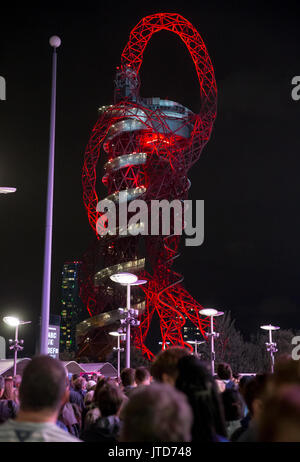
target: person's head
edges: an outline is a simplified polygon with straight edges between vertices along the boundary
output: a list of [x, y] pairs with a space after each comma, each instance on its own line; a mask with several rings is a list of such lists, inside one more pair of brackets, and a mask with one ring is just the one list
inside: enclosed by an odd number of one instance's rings
[[101, 374], [100, 373], [97, 377], [96, 383], [97, 381], [97, 383], [103, 381], [104, 378], [105, 380], [105, 376]]
[[131, 368], [126, 368], [124, 369], [123, 369], [120, 375], [121, 380], [123, 387], [131, 386], [135, 386], [135, 369]]
[[218, 377], [222, 380], [232, 380], [233, 377], [231, 368], [229, 364], [225, 363], [219, 363], [217, 367], [217, 373]]
[[97, 383], [98, 377], [97, 373], [93, 373], [91, 377], [91, 381], [92, 380]]
[[13, 377], [5, 377], [5, 387], [3, 395], [3, 399], [13, 400], [14, 396], [14, 386]]
[[74, 383], [77, 379], [78, 378], [80, 377], [80, 374], [76, 373], [74, 373], [71, 378], [71, 385], [73, 388], [74, 384]]
[[82, 376], [76, 379], [74, 383], [74, 387], [75, 391], [81, 391], [85, 389], [86, 385], [86, 379]]
[[124, 409], [123, 424], [120, 441], [125, 442], [187, 442], [191, 441], [192, 412], [185, 396], [177, 390], [171, 385], [159, 383], [155, 383], [145, 387], [138, 388], [130, 398]]
[[135, 376], [136, 383], [138, 386], [143, 385], [150, 385], [151, 380], [151, 376], [149, 370], [145, 367], [139, 367], [136, 369]]
[[178, 369], [177, 367], [179, 359], [185, 356], [190, 356], [190, 353], [187, 349], [178, 347], [171, 347], [166, 350], [162, 350], [156, 357], [151, 366], [150, 371], [153, 378], [158, 382], [167, 383], [174, 386], [178, 375]]
[[259, 430], [259, 441], [264, 442], [300, 442], [300, 385], [286, 385], [278, 389], [266, 398], [260, 417], [258, 426]]
[[272, 385], [277, 388], [278, 387], [287, 384], [296, 384], [300, 385], [300, 360], [294, 360], [287, 355], [281, 355], [276, 361], [274, 367], [274, 373], [271, 379]]
[[92, 380], [89, 380], [86, 384], [86, 389], [87, 391], [94, 390], [96, 386], [96, 382]]
[[5, 386], [5, 380], [3, 376], [0, 376], [0, 400], [2, 397], [4, 392]]
[[286, 364], [287, 364], [291, 363], [292, 359], [292, 357], [290, 354], [286, 353], [282, 353], [276, 355], [274, 366], [274, 372], [275, 372], [279, 369]]
[[264, 396], [266, 392], [268, 384], [269, 378], [269, 374], [258, 374], [254, 377], [246, 384], [244, 392], [244, 399], [247, 406], [250, 412], [251, 418], [258, 419], [262, 409]]
[[207, 365], [194, 356], [189, 355], [181, 358], [178, 362], [178, 376], [176, 382], [176, 388], [184, 393], [187, 397], [193, 411], [194, 419], [192, 430], [193, 441], [205, 442], [206, 441], [216, 441], [217, 435], [226, 437], [226, 431], [224, 413], [218, 389], [214, 379], [211, 374]]
[[242, 376], [239, 382], [239, 384], [238, 388], [241, 395], [244, 398], [245, 389], [247, 384], [248, 383], [252, 380], [254, 376]]
[[19, 392], [20, 402], [20, 408], [23, 412], [36, 413], [45, 413], [51, 415], [57, 415], [60, 409], [62, 403], [65, 399], [66, 387], [66, 372], [64, 367], [61, 362], [49, 356], [43, 355], [33, 358], [26, 366], [24, 370]]
[[125, 397], [123, 393], [119, 387], [111, 382], [107, 382], [99, 391], [97, 397], [97, 401], [96, 405], [100, 410], [102, 417], [107, 417], [113, 415], [118, 415]]
[[224, 410], [225, 419], [227, 422], [241, 420], [243, 416], [243, 402], [241, 397], [238, 391], [233, 389], [227, 389], [221, 394]]
[[240, 376], [238, 373], [233, 373], [232, 376], [232, 380], [236, 383], [234, 384], [238, 385], [241, 377]]
[[109, 378], [105, 378], [104, 376], [100, 376], [102, 377], [99, 377], [96, 385], [93, 397], [93, 402], [97, 403], [99, 400], [98, 396], [101, 390], [106, 384], [111, 382], [111, 379]]

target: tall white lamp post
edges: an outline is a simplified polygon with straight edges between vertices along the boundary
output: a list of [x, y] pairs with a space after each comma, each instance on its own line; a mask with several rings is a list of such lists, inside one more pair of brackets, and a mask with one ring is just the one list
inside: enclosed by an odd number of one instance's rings
[[17, 356], [18, 351], [23, 350], [23, 339], [19, 340], [18, 337], [18, 329], [20, 325], [23, 325], [31, 323], [31, 321], [22, 321], [15, 317], [9, 316], [3, 318], [3, 321], [8, 325], [12, 327], [15, 327], [15, 339], [14, 341], [10, 341], [11, 344], [10, 349], [14, 349], [14, 361], [13, 374], [14, 378], [16, 376]]
[[205, 308], [198, 311], [201, 315], [210, 317], [210, 332], [207, 333], [207, 336], [209, 336], [211, 341], [210, 343], [211, 347], [211, 372], [213, 377], [215, 373], [215, 359], [214, 338], [218, 338], [220, 333], [214, 332], [213, 319], [214, 317], [221, 316], [225, 313], [212, 308]]
[[56, 104], [56, 87], [57, 65], [57, 55], [56, 50], [61, 44], [61, 39], [56, 36], [52, 36], [49, 41], [50, 44], [53, 49], [52, 62], [52, 81], [51, 104], [50, 124], [49, 147], [48, 183], [47, 196], [46, 219], [46, 230], [44, 254], [43, 285], [41, 323], [40, 348], [40, 353], [47, 355], [48, 353], [48, 335], [50, 311], [51, 270], [52, 250], [52, 234], [53, 212], [54, 175], [55, 138]]
[[147, 280], [138, 280], [138, 278], [135, 274], [129, 273], [117, 273], [109, 277], [111, 280], [126, 286], [127, 288], [127, 301], [125, 313], [126, 317], [124, 320], [124, 323], [126, 327], [126, 368], [130, 368], [130, 325], [137, 326], [141, 323], [137, 319], [139, 314], [138, 310], [131, 309], [130, 302], [131, 286], [135, 286], [140, 285], [147, 283]]
[[268, 325], [264, 325], [260, 327], [261, 329], [269, 331], [269, 342], [266, 342], [267, 351], [270, 352], [271, 362], [271, 371], [273, 374], [274, 370], [274, 353], [278, 352], [277, 345], [272, 339], [272, 331], [278, 330], [281, 328], [278, 326], [274, 326], [270, 324]]

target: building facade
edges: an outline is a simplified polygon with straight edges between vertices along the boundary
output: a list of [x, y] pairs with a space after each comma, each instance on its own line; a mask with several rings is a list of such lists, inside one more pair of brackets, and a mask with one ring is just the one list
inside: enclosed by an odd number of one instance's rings
[[79, 294], [79, 273], [81, 262], [77, 261], [73, 261], [69, 262], [65, 262], [63, 267], [61, 288], [62, 292], [61, 305], [61, 315], [60, 338], [60, 353], [71, 353], [76, 351], [76, 325], [80, 320], [80, 316], [82, 312], [82, 303]]

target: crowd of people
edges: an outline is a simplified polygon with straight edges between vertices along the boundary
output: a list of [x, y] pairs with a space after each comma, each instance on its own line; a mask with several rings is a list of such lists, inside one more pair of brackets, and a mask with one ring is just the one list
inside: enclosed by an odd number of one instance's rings
[[221, 363], [217, 365], [217, 374], [213, 377], [207, 364], [184, 348], [172, 347], [159, 353], [149, 367], [127, 368], [121, 371], [120, 381], [97, 374], [87, 375], [69, 374], [61, 362], [48, 356], [38, 356], [32, 359], [25, 368], [22, 377], [0, 377], [0, 442], [105, 442], [109, 443], [128, 442], [279, 442], [300, 442], [300, 363], [287, 356], [277, 357], [273, 375], [269, 373], [243, 377], [233, 373], [229, 364]]

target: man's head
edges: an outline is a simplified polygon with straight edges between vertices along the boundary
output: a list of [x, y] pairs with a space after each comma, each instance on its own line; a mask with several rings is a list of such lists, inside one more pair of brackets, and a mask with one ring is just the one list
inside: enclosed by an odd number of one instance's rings
[[74, 389], [77, 391], [81, 391], [85, 389], [86, 385], [86, 379], [82, 376], [77, 378], [74, 383]]
[[74, 373], [71, 378], [71, 385], [73, 388], [74, 384], [74, 383], [77, 379], [78, 378], [80, 377], [80, 374], [76, 373]]
[[262, 409], [264, 396], [267, 390], [268, 385], [269, 381], [269, 374], [258, 374], [247, 383], [245, 387], [244, 395], [244, 399], [252, 417], [253, 418], [258, 419], [260, 415]]
[[178, 375], [178, 371], [177, 367], [179, 359], [190, 354], [188, 350], [184, 348], [176, 347], [171, 347], [170, 349], [164, 350], [159, 353], [154, 361], [151, 366], [150, 372], [154, 379], [159, 382], [168, 383], [174, 386]]
[[151, 376], [149, 370], [145, 367], [137, 367], [135, 375], [136, 383], [138, 386], [143, 385], [150, 385], [151, 380]]
[[219, 363], [217, 367], [217, 373], [218, 377], [222, 380], [232, 380], [233, 376], [232, 375], [232, 371], [230, 365], [226, 363]]
[[122, 442], [187, 442], [191, 441], [191, 428], [193, 419], [191, 409], [184, 394], [178, 391], [173, 387], [167, 384], [156, 383], [149, 386], [138, 388], [130, 398], [124, 409], [123, 423], [121, 439]]
[[288, 385], [284, 385], [276, 390], [268, 396], [264, 402], [263, 409], [260, 416], [258, 428], [259, 428], [259, 441], [264, 442], [300, 442], [300, 385], [290, 384]]
[[274, 368], [274, 373], [272, 376], [272, 385], [277, 388], [278, 387], [287, 384], [296, 384], [300, 385], [300, 360], [294, 360], [287, 355], [280, 355], [276, 360]]
[[59, 412], [61, 405], [65, 398], [66, 388], [66, 371], [61, 362], [49, 356], [38, 356], [32, 359], [24, 369], [22, 380], [19, 393], [20, 399], [20, 407], [23, 412], [34, 412], [38, 413], [43, 411], [51, 413]]
[[126, 368], [124, 369], [123, 369], [120, 375], [122, 384], [124, 387], [131, 386], [135, 386], [135, 369], [131, 368]]
[[248, 383], [255, 377], [253, 376], [242, 376], [239, 382], [238, 389], [242, 397], [244, 398], [244, 395], [247, 383]]

